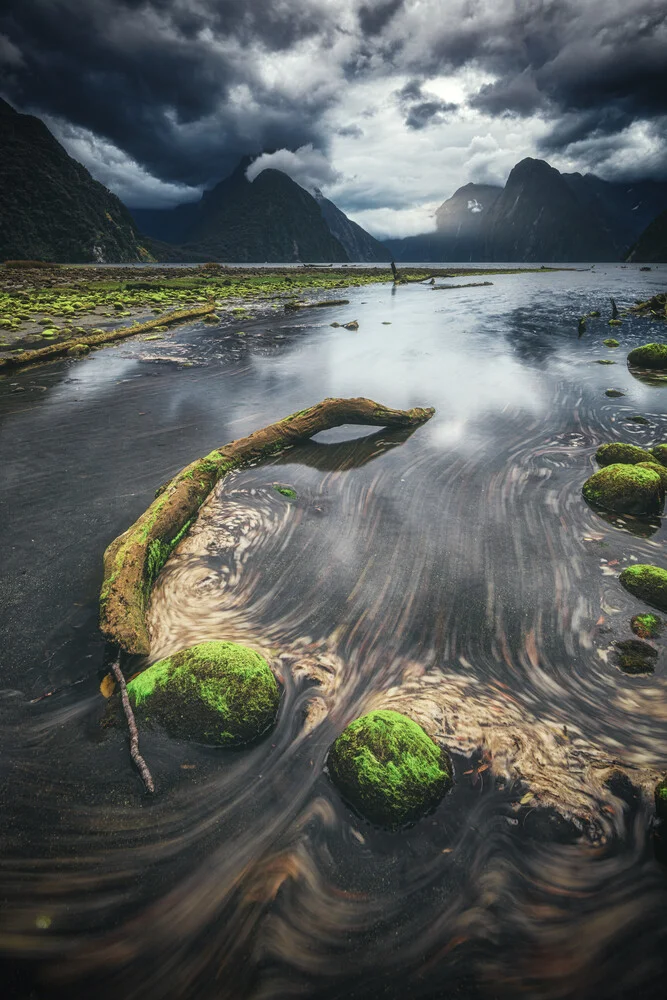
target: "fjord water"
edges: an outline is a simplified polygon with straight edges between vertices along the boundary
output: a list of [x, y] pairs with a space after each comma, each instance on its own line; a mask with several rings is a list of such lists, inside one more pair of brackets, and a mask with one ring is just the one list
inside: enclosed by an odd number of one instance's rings
[[[620, 439], [647, 446], [667, 439], [666, 385], [639, 382], [625, 367], [626, 353], [641, 342], [665, 339], [665, 325], [635, 316], [609, 328], [611, 294], [621, 307], [664, 289], [667, 270], [600, 265], [593, 270], [492, 276], [493, 286], [435, 291], [426, 285], [370, 286], [347, 293], [350, 305], [289, 315], [277, 312], [239, 327], [191, 327], [157, 344], [137, 341], [15, 375], [0, 382], [4, 639], [2, 660], [0, 934], [10, 995], [39, 997], [203, 998], [610, 997], [662, 997], [667, 882], [650, 843], [650, 785], [667, 766], [667, 664], [661, 651], [653, 675], [627, 676], [616, 665], [611, 642], [630, 637], [629, 619], [644, 607], [621, 588], [616, 575], [630, 561], [665, 563], [661, 520], [602, 519], [579, 495], [599, 443]], [[435, 418], [411, 434], [344, 427], [225, 480], [158, 580], [150, 611], [154, 658], [200, 640], [229, 637], [263, 650], [284, 680], [278, 727], [254, 747], [232, 753], [171, 740], [158, 730], [141, 729], [142, 748], [159, 790], [149, 799], [130, 764], [125, 729], [101, 727], [104, 650], [95, 624], [103, 548], [150, 503], [155, 489], [192, 458], [325, 397], [366, 395], [394, 407], [435, 406]], [[398, 834], [375, 830], [347, 808], [326, 778], [326, 749], [349, 720], [378, 705], [396, 707], [430, 724], [453, 755], [456, 785], [433, 814]], [[593, 309], [602, 312], [578, 339], [577, 319]], [[274, 491], [276, 482], [296, 489], [296, 501]], [[358, 332], [330, 327], [355, 318]], [[616, 350], [601, 345], [611, 335], [622, 343]]]

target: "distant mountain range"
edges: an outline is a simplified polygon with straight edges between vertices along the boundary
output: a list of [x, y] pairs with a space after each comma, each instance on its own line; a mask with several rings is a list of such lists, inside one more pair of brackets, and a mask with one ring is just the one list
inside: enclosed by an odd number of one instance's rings
[[210, 260], [249, 262], [302, 262], [390, 261], [390, 251], [351, 220], [318, 190], [312, 195], [281, 171], [266, 169], [250, 182], [245, 175], [252, 160], [248, 157], [240, 161], [233, 173], [204, 194], [200, 201], [167, 210], [133, 209], [132, 214], [140, 230], [162, 244], [152, 248], [160, 259], [185, 261]]
[[[436, 210], [436, 231], [399, 240], [384, 240], [398, 261], [465, 262], [574, 262], [623, 260], [652, 220], [667, 207], [667, 184], [649, 181], [633, 184], [606, 182], [593, 175], [562, 174], [543, 160], [525, 158], [514, 167], [504, 188], [486, 185], [466, 184]], [[640, 260], [640, 243], [634, 259]]]
[[266, 169], [251, 182], [245, 176], [252, 158], [244, 158], [232, 173], [196, 201], [166, 210], [128, 209], [80, 164], [71, 158], [39, 119], [19, 113], [0, 99], [0, 260], [35, 258], [60, 262], [204, 261], [239, 262], [387, 262], [391, 260], [420, 262], [560, 262], [621, 260], [654, 261], [667, 259], [667, 183], [645, 182], [632, 185], [606, 182], [592, 175], [562, 174], [544, 161], [528, 158], [514, 166], [504, 187], [474, 184], [463, 185], [436, 212], [436, 231], [403, 239], [379, 241], [351, 220], [316, 188], [312, 195], [281, 171]]

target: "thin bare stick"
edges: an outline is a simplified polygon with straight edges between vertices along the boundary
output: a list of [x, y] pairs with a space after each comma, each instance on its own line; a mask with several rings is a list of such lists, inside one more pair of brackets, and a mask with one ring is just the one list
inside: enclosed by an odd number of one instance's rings
[[127, 691], [125, 679], [117, 659], [112, 665], [112, 671], [120, 688], [123, 707], [130, 733], [130, 750], [131, 756], [140, 773], [148, 792], [154, 793], [155, 787], [151, 774], [145, 761], [139, 752], [138, 731]]

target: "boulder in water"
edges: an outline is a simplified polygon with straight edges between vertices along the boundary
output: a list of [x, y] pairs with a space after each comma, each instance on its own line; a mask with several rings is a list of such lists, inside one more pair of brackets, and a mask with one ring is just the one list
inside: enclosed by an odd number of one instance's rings
[[664, 628], [664, 622], [660, 617], [650, 612], [636, 614], [631, 620], [631, 628], [634, 633], [643, 639], [658, 637], [662, 632]]
[[661, 343], [650, 343], [634, 349], [628, 355], [628, 363], [636, 367], [660, 370], [667, 370], [667, 344]]
[[620, 463], [632, 465], [642, 462], [651, 462], [655, 460], [656, 456], [646, 450], [635, 445], [618, 442], [613, 442], [599, 446], [595, 456], [597, 463], [602, 466], [607, 466], [613, 464]]
[[621, 573], [619, 578], [622, 585], [634, 596], [650, 605], [667, 612], [667, 571], [654, 565], [648, 564], [637, 564], [626, 567]]
[[257, 653], [243, 646], [229, 642], [209, 641], [182, 650], [157, 662], [131, 680], [127, 686], [131, 704], [140, 716], [159, 723], [173, 736], [221, 746], [241, 745], [255, 740], [275, 723], [280, 696], [276, 680], [267, 662]]
[[376, 710], [355, 720], [337, 737], [329, 752], [328, 767], [330, 776], [345, 798], [357, 811], [373, 823], [395, 829], [415, 820], [432, 810], [440, 801], [452, 783], [452, 766], [447, 752], [436, 744], [418, 724], [406, 716], [391, 710]]
[[661, 476], [654, 470], [626, 464], [617, 463], [603, 468], [587, 479], [582, 488], [584, 499], [593, 506], [619, 513], [640, 515], [659, 513], [663, 508], [665, 493]]

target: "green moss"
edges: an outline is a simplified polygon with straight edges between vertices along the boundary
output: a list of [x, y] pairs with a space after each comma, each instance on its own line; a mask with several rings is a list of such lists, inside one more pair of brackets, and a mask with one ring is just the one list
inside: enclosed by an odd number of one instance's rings
[[622, 321], [619, 319], [613, 319], [613, 318], [608, 321], [608, 325], [616, 326], [621, 325]]
[[620, 463], [633, 465], [642, 462], [650, 462], [654, 461], [655, 456], [650, 452], [635, 445], [622, 443], [610, 443], [599, 446], [595, 455], [596, 460], [599, 465], [604, 466]]
[[641, 638], [656, 638], [661, 634], [664, 628], [664, 622], [660, 617], [650, 612], [646, 612], [634, 616], [631, 620], [631, 628], [633, 632]]
[[417, 819], [435, 807], [452, 783], [452, 768], [448, 755], [412, 720], [392, 710], [379, 710], [367, 714], [352, 722], [338, 737], [331, 748], [328, 759], [328, 769], [332, 779], [344, 796], [356, 810], [372, 822], [394, 829]]
[[231, 642], [211, 641], [195, 645], [158, 662], [129, 682], [127, 688], [133, 706], [144, 718], [158, 722], [173, 736], [221, 746], [241, 745], [257, 739], [275, 722], [280, 695], [276, 680], [266, 661], [254, 651]]
[[636, 564], [628, 567], [622, 571], [619, 578], [622, 585], [633, 595], [646, 603], [663, 611], [667, 611], [667, 571], [659, 567], [648, 564]]
[[642, 462], [636, 464], [635, 468], [644, 468], [649, 469], [655, 473], [660, 477], [662, 485], [664, 491], [667, 492], [667, 468], [659, 463], [657, 462]]
[[582, 488], [584, 499], [590, 504], [605, 510], [636, 515], [657, 513], [662, 510], [665, 493], [660, 475], [654, 470], [632, 465], [618, 463], [604, 467], [587, 479]]
[[652, 448], [651, 451], [652, 456], [662, 465], [667, 466], [667, 444], [661, 444]]
[[286, 497], [290, 499], [297, 499], [297, 493], [292, 487], [286, 486], [279, 484], [273, 484], [273, 489], [277, 492]]
[[604, 346], [614, 348], [619, 346], [619, 341], [613, 338], [608, 338], [603, 341]]
[[667, 344], [661, 343], [650, 343], [632, 350], [628, 355], [628, 359], [629, 364], [641, 368], [667, 370]]

